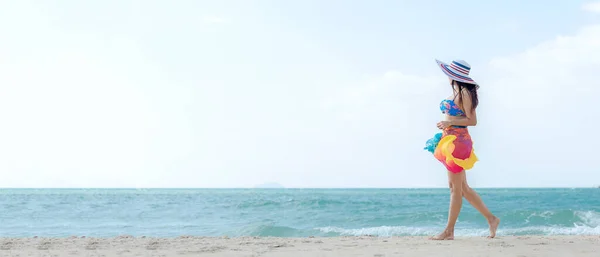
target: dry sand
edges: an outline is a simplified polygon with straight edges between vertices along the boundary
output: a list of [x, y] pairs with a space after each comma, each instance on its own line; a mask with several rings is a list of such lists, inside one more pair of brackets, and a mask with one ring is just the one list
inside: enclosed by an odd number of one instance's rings
[[401, 256], [421, 257], [454, 256], [460, 257], [475, 256], [516, 256], [520, 257], [541, 256], [573, 257], [582, 256], [600, 256], [600, 236], [515, 236], [492, 239], [473, 237], [458, 237], [453, 241], [431, 241], [424, 237], [367, 237], [299, 238], [256, 238], [252, 237], [226, 238], [200, 237], [154, 238], [121, 236], [112, 238], [0, 238], [0, 256], [119, 256], [197, 256], [226, 257], [260, 256], [269, 257], [332, 256], [339, 257], [362, 256], [378, 257]]

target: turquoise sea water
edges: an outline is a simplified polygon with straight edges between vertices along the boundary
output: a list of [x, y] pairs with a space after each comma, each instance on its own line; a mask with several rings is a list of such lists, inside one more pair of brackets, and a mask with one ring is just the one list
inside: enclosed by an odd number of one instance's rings
[[[58, 237], [75, 236], [91, 236], [104, 237], [122, 235], [171, 237], [182, 235], [211, 236], [275, 236], [279, 237], [310, 236], [368, 235], [387, 236], [430, 235], [440, 231], [445, 224], [449, 201], [449, 189], [2, 189], [0, 193], [0, 237], [20, 237], [43, 236]], [[548, 235], [600, 235], [600, 189], [478, 189], [479, 193], [493, 212], [503, 220], [498, 235], [521, 235], [525, 234]], [[487, 235], [487, 224], [484, 218], [465, 201], [456, 229], [456, 235]]]

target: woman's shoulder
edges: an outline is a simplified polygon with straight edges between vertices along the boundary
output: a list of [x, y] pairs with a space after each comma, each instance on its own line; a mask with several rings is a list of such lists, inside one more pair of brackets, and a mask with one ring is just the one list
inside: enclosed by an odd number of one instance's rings
[[466, 101], [470, 101], [471, 97], [471, 92], [467, 89], [463, 88], [460, 93], [462, 99], [464, 102], [466, 98]]
[[466, 95], [470, 95], [471, 93], [471, 91], [470, 90], [466, 88], [462, 88], [460, 94], [464, 95], [462, 96]]

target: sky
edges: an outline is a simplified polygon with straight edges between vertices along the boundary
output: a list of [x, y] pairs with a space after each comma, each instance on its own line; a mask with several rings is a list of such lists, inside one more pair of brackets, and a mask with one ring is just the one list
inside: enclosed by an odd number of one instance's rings
[[600, 185], [600, 165], [598, 161], [598, 97], [600, 93], [600, 1], [444, 1], [422, 0], [332, 1], [220, 0], [137, 1], [131, 0], [82, 1], [0, 0], [0, 168], [3, 172], [0, 187], [110, 187], [144, 188], [151, 187], [249, 187], [273, 181], [288, 187], [447, 187], [447, 176], [443, 166], [423, 149], [426, 140], [438, 132], [435, 124], [442, 118], [438, 102], [452, 93], [446, 77], [435, 64], [435, 60], [465, 60], [472, 66], [471, 75], [481, 85], [477, 126], [470, 128], [479, 162], [467, 175], [472, 187], [588, 187]]

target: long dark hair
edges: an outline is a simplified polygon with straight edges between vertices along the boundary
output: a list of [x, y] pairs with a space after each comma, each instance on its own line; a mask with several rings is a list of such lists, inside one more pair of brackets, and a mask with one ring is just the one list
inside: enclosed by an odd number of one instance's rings
[[475, 84], [466, 83], [454, 80], [452, 82], [453, 87], [455, 87], [456, 93], [454, 96], [454, 100], [458, 100], [459, 104], [460, 102], [460, 107], [464, 110], [462, 98], [462, 95], [463, 89], [468, 91], [468, 95], [470, 96], [472, 104], [472, 110], [474, 110], [478, 105], [478, 97], [477, 90], [479, 86]]

